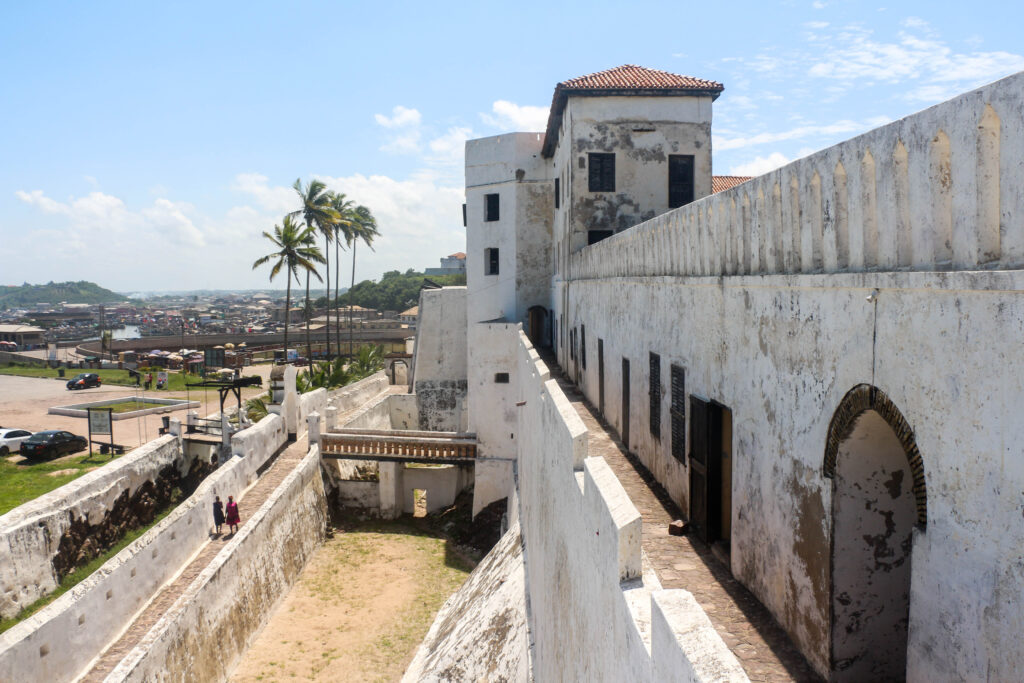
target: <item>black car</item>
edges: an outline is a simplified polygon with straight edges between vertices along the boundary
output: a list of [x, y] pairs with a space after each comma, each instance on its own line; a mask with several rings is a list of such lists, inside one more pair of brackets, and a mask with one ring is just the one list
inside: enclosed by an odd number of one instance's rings
[[36, 433], [21, 443], [20, 452], [24, 458], [54, 458], [84, 450], [88, 447], [88, 441], [84, 437], [78, 436], [66, 431], [56, 430], [49, 430]]
[[82, 389], [101, 386], [102, 380], [97, 373], [80, 373], [68, 381], [66, 385], [67, 389], [71, 390]]

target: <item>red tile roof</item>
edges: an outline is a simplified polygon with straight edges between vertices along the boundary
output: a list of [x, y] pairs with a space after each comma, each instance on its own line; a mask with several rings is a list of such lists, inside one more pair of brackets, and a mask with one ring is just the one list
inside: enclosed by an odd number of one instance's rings
[[721, 83], [633, 65], [625, 65], [615, 68], [567, 80], [560, 83], [555, 87], [565, 90], [619, 89], [657, 89], [680, 90], [720, 91], [725, 89]]
[[467, 255], [463, 252], [455, 252], [457, 253], [450, 254], [447, 258], [465, 259]]
[[751, 179], [753, 177], [743, 176], [716, 176], [718, 175], [712, 177], [712, 194], [722, 192]]
[[625, 65], [567, 80], [556, 84], [541, 155], [548, 158], [553, 155], [563, 112], [569, 96], [599, 96], [608, 95], [659, 96], [704, 95], [716, 99], [724, 89], [722, 83], [633, 65]]

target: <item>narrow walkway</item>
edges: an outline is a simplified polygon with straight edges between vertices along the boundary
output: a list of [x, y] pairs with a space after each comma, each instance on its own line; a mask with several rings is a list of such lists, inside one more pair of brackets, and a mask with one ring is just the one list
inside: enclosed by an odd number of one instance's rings
[[[81, 679], [79, 683], [100, 683], [142, 639], [188, 588], [195, 579], [235, 535], [231, 534], [211, 535], [210, 539], [178, 575], [161, 589], [120, 637], [103, 653], [90, 671]], [[308, 452], [306, 436], [302, 436], [294, 443], [286, 446], [266, 472], [242, 495], [235, 498], [239, 503], [242, 521], [240, 527], [256, 512]]]
[[733, 577], [729, 568], [722, 565], [706, 545], [688, 536], [669, 536], [668, 523], [681, 517], [679, 511], [644, 466], [625, 452], [619, 439], [603, 425], [597, 413], [574, 384], [564, 377], [553, 356], [546, 353], [541, 356], [551, 369], [552, 375], [587, 427], [589, 435], [588, 455], [604, 457], [642, 516], [642, 546], [664, 589], [681, 588], [690, 591], [710, 619], [716, 630], [741, 664], [751, 681], [817, 681], [821, 680], [794, 646], [786, 634], [765, 607]]

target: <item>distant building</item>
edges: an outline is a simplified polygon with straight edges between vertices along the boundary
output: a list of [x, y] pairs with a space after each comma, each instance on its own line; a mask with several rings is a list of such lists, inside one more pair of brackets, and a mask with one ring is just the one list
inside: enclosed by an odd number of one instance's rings
[[399, 314], [399, 320], [404, 323], [407, 324], [410, 329], [415, 329], [419, 310], [417, 305], [406, 310]]
[[0, 327], [0, 341], [14, 342], [23, 350], [29, 349], [45, 344], [44, 331], [42, 328], [27, 325], [13, 324], [2, 324]]
[[428, 276], [437, 276], [446, 275], [465, 274], [466, 270], [466, 254], [462, 252], [457, 252], [440, 259], [441, 266], [438, 268], [426, 268], [424, 273]]

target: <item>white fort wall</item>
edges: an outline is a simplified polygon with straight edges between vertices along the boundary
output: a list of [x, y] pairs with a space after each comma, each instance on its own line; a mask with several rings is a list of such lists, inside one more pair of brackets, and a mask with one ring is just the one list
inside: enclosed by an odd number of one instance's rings
[[680, 681], [747, 680], [742, 669], [687, 590], [661, 590], [654, 574], [642, 574], [641, 516], [603, 458], [587, 456], [587, 433], [584, 425], [520, 330], [517, 367], [522, 405], [519, 414], [519, 516], [525, 547], [525, 570], [533, 654], [533, 675], [536, 680]]
[[16, 508], [0, 517], [0, 616], [11, 617], [40, 597], [51, 592], [57, 586], [57, 575], [53, 565], [61, 540], [74, 520], [83, 519], [94, 525], [101, 523], [124, 493], [130, 496], [148, 482], [155, 482], [163, 468], [174, 466], [181, 475], [188, 474], [194, 458], [183, 453], [180, 439], [167, 435], [147, 443], [123, 457]]
[[[670, 365], [686, 370], [686, 392], [721, 402], [732, 412], [731, 561], [733, 573], [765, 603], [819, 672], [830, 670], [832, 481], [825, 476], [824, 456], [830, 421], [851, 388], [868, 383], [883, 391], [905, 418], [922, 456], [928, 523], [913, 532], [908, 668], [910, 680], [1013, 679], [1024, 669], [1024, 655], [1015, 640], [1024, 622], [1021, 571], [1024, 464], [1014, 449], [1024, 440], [1024, 424], [1016, 415], [1024, 402], [1024, 296], [1024, 211], [1021, 185], [1023, 76], [1015, 75], [612, 237], [574, 255], [574, 280], [559, 284], [558, 313], [572, 327], [586, 326], [587, 368], [579, 368], [581, 387], [593, 405], [599, 401], [597, 340], [604, 344], [605, 418], [622, 433], [621, 359], [631, 360], [629, 446], [687, 511], [689, 469], [671, 456]], [[661, 439], [652, 437], [649, 427], [649, 352], [661, 356]], [[565, 369], [576, 370], [563, 347], [558, 351]], [[842, 182], [830, 171], [842, 163]]]
[[171, 579], [197, 550], [208, 541], [211, 528], [211, 506], [215, 496], [239, 495], [256, 479], [258, 471], [286, 440], [281, 416], [271, 415], [233, 438], [248, 445], [245, 455], [237, 454], [205, 479], [192, 495], [163, 520], [119, 553], [88, 578], [37, 613], [0, 635], [0, 680], [23, 681], [46, 681], [71, 680], [100, 653], [161, 586]]
[[671, 211], [571, 255], [571, 279], [631, 276], [752, 274], [909, 269], [915, 270], [1015, 268], [1024, 264], [1024, 230], [1020, 223], [1024, 207], [1024, 187], [1021, 183], [1021, 159], [1024, 154], [1024, 72], [960, 96], [797, 161], [731, 189]]
[[154, 627], [109, 676], [108, 681], [219, 681], [226, 680], [270, 615], [279, 600], [294, 583], [307, 561], [323, 541], [327, 522], [326, 503], [320, 469], [319, 449], [315, 445], [208, 566], [203, 570]]

